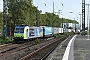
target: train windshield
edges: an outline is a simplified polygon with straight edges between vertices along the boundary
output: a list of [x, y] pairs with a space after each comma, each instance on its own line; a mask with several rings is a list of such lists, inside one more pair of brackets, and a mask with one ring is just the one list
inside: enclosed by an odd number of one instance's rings
[[15, 28], [15, 33], [24, 33], [24, 28]]

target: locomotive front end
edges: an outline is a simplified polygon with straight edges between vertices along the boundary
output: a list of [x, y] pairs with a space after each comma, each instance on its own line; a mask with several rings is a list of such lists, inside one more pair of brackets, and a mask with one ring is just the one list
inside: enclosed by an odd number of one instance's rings
[[14, 36], [14, 40], [19, 40], [24, 39], [24, 27], [17, 26], [15, 27]]

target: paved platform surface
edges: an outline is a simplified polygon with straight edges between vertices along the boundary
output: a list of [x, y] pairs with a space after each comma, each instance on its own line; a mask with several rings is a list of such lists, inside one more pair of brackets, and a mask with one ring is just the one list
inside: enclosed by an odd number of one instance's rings
[[[90, 60], [90, 36], [81, 36], [81, 35], [78, 35], [75, 37], [75, 39], [72, 40], [69, 36], [68, 41], [65, 42], [65, 44], [62, 45], [61, 43], [50, 55], [49, 57], [48, 56], [46, 60]], [[66, 51], [67, 49], [69, 50], [70, 49], [69, 54], [67, 53], [67, 51]], [[69, 43], [71, 39], [72, 41], [71, 41], [72, 43], [71, 44]], [[70, 44], [71, 46], [68, 46]], [[70, 47], [69, 49], [68, 47]], [[74, 41], [74, 42], [73, 42]], [[65, 56], [66, 55], [66, 56]], [[68, 55], [68, 56], [67, 56]], [[68, 57], [68, 58], [67, 58]]]
[[90, 60], [90, 37], [89, 39], [90, 35], [89, 37], [87, 36], [77, 36], [74, 42], [74, 60]]

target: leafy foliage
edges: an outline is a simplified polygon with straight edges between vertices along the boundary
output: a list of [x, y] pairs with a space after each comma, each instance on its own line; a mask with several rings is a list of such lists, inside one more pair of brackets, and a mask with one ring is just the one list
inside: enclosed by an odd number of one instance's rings
[[4, 13], [0, 12], [0, 32], [1, 34], [3, 23], [3, 14]]
[[87, 32], [85, 31], [83, 31], [82, 30], [81, 35], [85, 35], [83, 36], [87, 35]]
[[8, 38], [4, 40], [0, 38], [0, 44], [3, 44], [12, 42], [13, 41]]
[[[9, 0], [8, 9], [9, 7], [9, 13], [8, 18], [9, 16], [8, 23], [11, 23], [7, 26], [11, 26], [10, 25], [14, 27], [16, 26], [14, 25], [18, 25], [25, 24], [30, 26], [34, 26], [36, 21], [36, 10], [38, 10], [37, 13], [38, 16], [37, 17], [39, 26], [43, 25], [48, 26], [59, 27], [59, 26], [62, 22], [62, 18], [59, 18], [59, 16], [49, 12], [44, 13], [46, 14], [41, 14], [41, 9], [40, 11], [36, 8], [38, 7], [33, 6], [32, 2], [33, 4], [33, 0], [26, 0], [18, 2], [16, 1]], [[74, 21], [67, 19], [65, 19], [64, 17], [63, 22], [69, 22], [69, 21], [73, 23], [75, 22], [76, 24], [76, 21]]]
[[0, 44], [3, 44], [13, 42], [10, 38], [0, 35]]
[[[62, 18], [59, 18], [59, 16], [52, 13], [46, 12], [45, 14], [41, 14], [41, 9], [40, 11], [36, 8], [38, 7], [33, 6], [32, 2], [33, 4], [33, 0], [24, 0], [19, 2], [11, 0], [8, 0], [9, 3], [8, 6], [9, 9], [7, 10], [9, 11], [8, 18], [8, 26], [15, 27], [15, 25], [19, 25], [24, 24], [31, 26], [34, 26], [36, 21], [36, 9], [37, 11], [37, 16], [39, 27], [41, 25], [50, 26], [57, 27], [61, 24], [62, 20]], [[67, 19], [65, 19], [64, 17], [63, 22], [70, 22], [68, 21], [72, 22], [75, 22], [76, 24], [76, 21], [74, 21]]]
[[[22, 0], [18, 2], [19, 1], [13, 0], [8, 0], [8, 7], [7, 5], [8, 9], [8, 13], [7, 18], [8, 29], [10, 26], [11, 30], [14, 30], [15, 26], [18, 25], [25, 24], [31, 26], [35, 26], [36, 22], [36, 11], [37, 9], [37, 14], [38, 24], [40, 26], [49, 26], [56, 27], [60, 27], [60, 24], [63, 22], [63, 23], [67, 22], [68, 24], [68, 22], [75, 23], [79, 23], [75, 20], [71, 20], [63, 18], [63, 21], [62, 19], [62, 18], [59, 18], [59, 16], [49, 12], [44, 13], [46, 14], [41, 14], [42, 11], [40, 10], [38, 10], [38, 8], [33, 5], [33, 0]], [[0, 13], [0, 22], [1, 20], [0, 25], [0, 31], [1, 33], [2, 25], [3, 25], [2, 21], [3, 17], [2, 19], [3, 15], [2, 14], [4, 13]]]
[[34, 45], [36, 45], [40, 44], [40, 40], [38, 39], [37, 38], [34, 42]]

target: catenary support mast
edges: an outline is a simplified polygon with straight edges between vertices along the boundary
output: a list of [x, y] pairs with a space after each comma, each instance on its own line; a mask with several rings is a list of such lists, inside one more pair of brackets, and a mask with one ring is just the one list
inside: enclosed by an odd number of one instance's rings
[[82, 0], [82, 30], [85, 31], [85, 0]]

